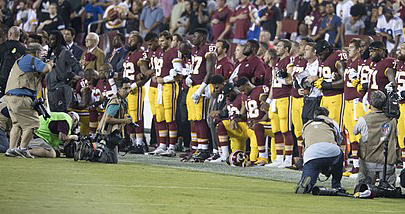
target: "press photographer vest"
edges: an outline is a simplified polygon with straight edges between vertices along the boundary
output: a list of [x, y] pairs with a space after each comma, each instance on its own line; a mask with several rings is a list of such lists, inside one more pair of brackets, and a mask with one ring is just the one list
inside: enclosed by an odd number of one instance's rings
[[104, 113], [102, 118], [97, 129], [97, 133], [101, 133], [103, 135], [107, 135], [111, 133], [116, 130], [120, 131], [120, 133], [123, 129], [124, 124], [116, 124], [112, 125], [108, 123], [106, 123], [107, 113], [108, 107], [111, 105], [119, 105], [119, 109], [118, 114], [113, 118], [120, 119], [124, 119], [127, 112], [128, 105], [124, 98], [123, 100], [115, 95], [109, 100], [109, 101], [106, 107], [106, 112]]
[[389, 122], [391, 126], [388, 147], [388, 157], [387, 164], [395, 164], [400, 157], [400, 150], [397, 146], [397, 123], [396, 119], [391, 119], [387, 118], [383, 112], [371, 112], [363, 117], [366, 122], [368, 130], [368, 138], [367, 142], [359, 141], [359, 151], [358, 149], [359, 157], [366, 162], [384, 164], [384, 143], [380, 142], [381, 134], [381, 125], [384, 123]]
[[[39, 80], [39, 75], [41, 75], [37, 72], [28, 72], [25, 73], [19, 68], [18, 63], [21, 59], [22, 58], [21, 56], [14, 64], [11, 70], [7, 83], [6, 88], [6, 92], [13, 89], [20, 89], [25, 88], [33, 91], [34, 92], [36, 91], [38, 86]], [[35, 71], [35, 65], [34, 63], [35, 57], [32, 57], [31, 67], [33, 71]]]
[[[304, 125], [303, 132], [303, 136], [305, 145], [305, 149], [309, 148], [311, 145], [322, 142], [331, 143], [338, 145], [335, 134], [335, 131], [330, 125], [334, 125], [333, 124], [333, 120], [327, 117], [323, 116], [318, 116], [319, 120], [311, 120]], [[320, 121], [323, 120], [325, 121]]]
[[44, 140], [47, 144], [53, 147], [57, 147], [62, 143], [59, 139], [59, 133], [57, 134], [52, 133], [49, 128], [49, 124], [53, 121], [65, 121], [68, 123], [69, 127], [68, 135], [70, 135], [72, 127], [72, 119], [67, 113], [61, 112], [51, 112], [50, 115], [51, 116], [49, 119], [45, 120], [43, 116], [40, 116], [40, 127], [35, 131], [35, 135], [39, 137]]

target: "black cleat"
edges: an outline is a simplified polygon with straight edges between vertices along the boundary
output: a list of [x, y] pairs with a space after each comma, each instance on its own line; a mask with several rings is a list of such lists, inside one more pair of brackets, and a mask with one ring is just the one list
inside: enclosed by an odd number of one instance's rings
[[204, 150], [201, 150], [196, 154], [191, 157], [197, 161], [195, 162], [202, 161], [203, 161], [210, 157], [210, 155], [208, 151]]

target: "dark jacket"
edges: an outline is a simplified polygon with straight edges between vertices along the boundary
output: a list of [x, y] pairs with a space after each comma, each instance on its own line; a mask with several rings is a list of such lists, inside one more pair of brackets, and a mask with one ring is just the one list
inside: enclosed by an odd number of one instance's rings
[[78, 61], [80, 61], [80, 59], [83, 53], [83, 50], [75, 44], [73, 42], [73, 44], [69, 49], [74, 56], [77, 60]]
[[1, 63], [0, 70], [0, 89], [3, 93], [12, 67], [17, 59], [18, 59], [25, 54], [26, 50], [26, 49], [19, 41], [9, 40], [8, 40], [1, 44], [0, 45], [0, 65]]
[[114, 73], [118, 71], [120, 66], [119, 63], [126, 56], [127, 50], [126, 52], [125, 48], [121, 48], [114, 54], [113, 58], [112, 55], [114, 50], [111, 51], [107, 53], [105, 60], [105, 63], [108, 63], [112, 65]]

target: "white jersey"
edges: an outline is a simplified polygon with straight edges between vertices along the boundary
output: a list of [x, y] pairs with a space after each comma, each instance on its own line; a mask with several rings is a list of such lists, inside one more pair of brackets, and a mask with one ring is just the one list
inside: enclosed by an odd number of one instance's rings
[[[305, 73], [306, 71], [309, 75], [307, 76], [316, 76], [318, 75], [319, 67], [319, 62], [320, 61], [316, 60], [312, 63], [307, 63], [307, 65], [304, 70]], [[322, 96], [322, 93], [318, 88], [312, 87], [309, 95], [307, 96], [310, 97], [318, 97]]]
[[[383, 32], [388, 34], [392, 36], [394, 40], [397, 35], [400, 35], [400, 39], [398, 45], [397, 49], [401, 43], [404, 42], [403, 22], [399, 17], [395, 16], [389, 20], [389, 22], [388, 23], [384, 15], [381, 15], [378, 19], [376, 30], [377, 33]], [[386, 44], [388, 52], [391, 52], [394, 47], [395, 43], [390, 43], [388, 40]]]
[[19, 26], [22, 29], [26, 32], [34, 32], [35, 27], [38, 23], [38, 22], [35, 11], [31, 9], [27, 9], [27, 10], [17, 12], [16, 19], [17, 20], [26, 20], [26, 21], [21, 23]]

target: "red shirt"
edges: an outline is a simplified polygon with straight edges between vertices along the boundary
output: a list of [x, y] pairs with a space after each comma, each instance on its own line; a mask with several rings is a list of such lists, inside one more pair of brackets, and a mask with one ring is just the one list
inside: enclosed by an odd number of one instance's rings
[[[212, 31], [213, 41], [216, 41], [220, 35], [224, 32], [225, 29], [227, 24], [229, 24], [229, 20], [233, 13], [231, 9], [226, 5], [225, 7], [216, 11], [215, 12], [211, 18], [211, 20], [216, 19], [220, 20], [219, 21], [218, 24], [213, 24], [212, 27]], [[227, 34], [229, 35], [224, 36], [224, 40], [226, 38], [229, 38], [230, 33]]]
[[178, 60], [180, 63], [182, 57], [180, 52], [175, 48], [171, 48], [165, 52], [161, 52], [161, 57], [158, 59], [161, 60], [162, 66], [160, 70], [157, 70], [156, 75], [158, 77], [165, 77], [170, 75], [170, 70], [173, 69], [173, 61]]
[[136, 78], [135, 80], [137, 74], [141, 73], [140, 68], [138, 65], [138, 61], [146, 56], [143, 51], [139, 51], [135, 52], [129, 52], [127, 55], [123, 64], [124, 70], [123, 77], [126, 77], [130, 79], [132, 81], [130, 82], [135, 82]]
[[291, 96], [292, 85], [288, 85], [282, 84], [279, 80], [277, 76], [277, 73], [281, 71], [287, 72], [288, 67], [292, 66], [292, 62], [291, 57], [287, 56], [287, 57], [278, 60], [273, 71], [272, 78], [273, 76], [272, 87], [273, 91], [272, 94], [272, 98], [275, 99], [283, 98]]
[[100, 79], [97, 84], [96, 87], [97, 92], [104, 97], [111, 98], [114, 94], [110, 85], [110, 84], [107, 79]]
[[215, 54], [216, 56], [215, 49], [216, 51], [215, 45], [204, 44], [201, 48], [195, 47], [193, 48], [192, 53], [192, 59], [193, 71], [191, 75], [191, 78], [193, 82], [193, 85], [197, 85], [203, 83], [204, 79], [207, 74], [206, 65], [207, 62], [206, 57], [211, 54]]
[[237, 19], [239, 20], [235, 21], [235, 27], [234, 38], [239, 39], [246, 39], [247, 37], [247, 33], [249, 30], [251, 24], [250, 19], [250, 15], [249, 17], [250, 12], [254, 9], [254, 6], [251, 4], [249, 4], [245, 6], [239, 5], [237, 6], [233, 15], [233, 16], [237, 16], [240, 14], [246, 14], [246, 18], [242, 19]]
[[240, 77], [244, 76], [248, 78], [251, 81], [254, 76], [257, 79], [263, 79], [265, 75], [266, 70], [264, 64], [264, 62], [258, 57], [254, 55], [241, 62], [241, 64], [238, 73], [238, 77]]
[[[318, 75], [320, 78], [323, 77], [324, 81], [331, 82], [336, 79], [339, 75], [336, 65], [338, 61], [346, 61], [347, 59], [347, 55], [344, 51], [339, 50], [334, 52], [323, 62], [319, 61], [319, 70]], [[332, 96], [340, 94], [344, 93], [343, 92], [343, 88], [341, 89], [336, 89], [322, 90], [324, 96]]]
[[[397, 91], [404, 91], [405, 89], [405, 63], [403, 61], [399, 61], [398, 59], [397, 69], [396, 78], [397, 86], [396, 84]], [[405, 99], [403, 99], [399, 101], [401, 104], [405, 103]]]
[[[159, 46], [155, 51], [148, 51], [148, 57], [150, 60], [150, 65], [151, 69], [152, 69], [156, 72], [155, 74], [156, 76], [156, 73], [160, 73], [163, 65], [162, 59], [161, 61], [162, 50]], [[151, 80], [150, 85], [150, 87], [157, 87], [157, 82]]]
[[234, 66], [229, 58], [230, 57], [225, 57], [223, 58], [217, 62], [215, 72], [215, 74], [219, 74], [223, 76], [226, 80], [227, 79], [230, 77], [234, 70]]
[[[293, 61], [294, 66], [292, 76], [293, 79], [295, 79], [295, 77], [298, 73], [303, 72], [306, 66], [308, 61], [302, 57], [298, 56], [294, 58], [294, 63]], [[296, 98], [299, 98], [304, 97], [298, 93], [298, 88], [293, 88], [291, 92], [291, 95]]]
[[245, 99], [247, 98], [245, 94], [241, 93], [232, 101], [231, 102], [228, 98], [227, 101], [227, 107], [229, 118], [230, 119], [234, 119], [236, 116], [241, 114], [240, 111], [242, 108], [242, 104], [243, 100], [247, 100]]
[[361, 63], [360, 58], [356, 58], [355, 60], [349, 59], [348, 58], [347, 64], [344, 75], [344, 96], [345, 100], [352, 100], [361, 96], [357, 91], [356, 87], [354, 87], [349, 79], [349, 75], [352, 70], [356, 70], [356, 71], [360, 70], [361, 66], [360, 65]]
[[256, 86], [247, 97], [244, 97], [245, 105], [247, 113], [247, 117], [248, 121], [259, 121], [263, 118], [266, 113], [260, 110], [260, 106], [261, 102], [260, 100], [261, 96], [266, 95], [268, 95], [269, 91], [268, 87], [264, 85], [260, 86]]
[[387, 68], [391, 68], [395, 69], [397, 60], [395, 58], [387, 57], [376, 63], [373, 63], [372, 68], [372, 70], [370, 74], [370, 80], [368, 88], [368, 97], [370, 101], [371, 92], [378, 90], [385, 92], [385, 86], [390, 82], [387, 75], [386, 74]]

